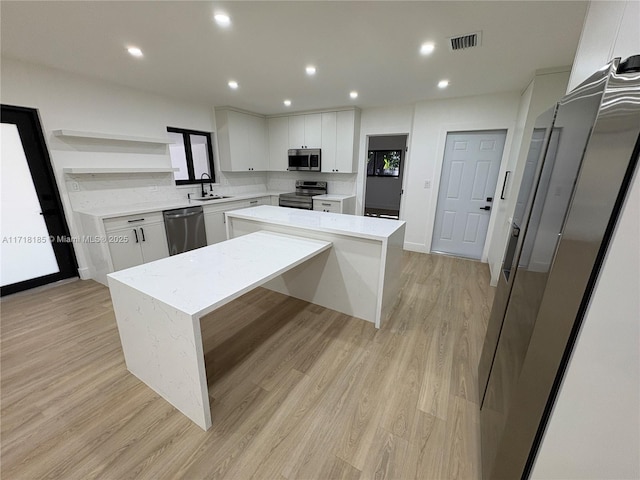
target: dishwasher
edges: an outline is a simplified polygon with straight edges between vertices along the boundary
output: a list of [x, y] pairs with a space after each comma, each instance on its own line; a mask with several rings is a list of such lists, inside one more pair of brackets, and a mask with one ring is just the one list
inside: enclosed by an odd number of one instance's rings
[[168, 245], [170, 255], [175, 255], [207, 245], [204, 220], [203, 207], [199, 206], [196, 207], [189, 207], [163, 211], [163, 213]]

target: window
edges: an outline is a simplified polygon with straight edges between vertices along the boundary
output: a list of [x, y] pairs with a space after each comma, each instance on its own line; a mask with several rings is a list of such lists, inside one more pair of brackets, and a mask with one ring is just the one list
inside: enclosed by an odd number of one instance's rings
[[368, 153], [367, 172], [367, 176], [399, 177], [400, 173], [401, 150], [370, 150]]
[[177, 185], [186, 184], [213, 183], [215, 180], [212, 143], [211, 138], [211, 133], [198, 131], [167, 127], [168, 136], [171, 141], [169, 145], [169, 150], [171, 159], [172, 167], [180, 170], [173, 173]]

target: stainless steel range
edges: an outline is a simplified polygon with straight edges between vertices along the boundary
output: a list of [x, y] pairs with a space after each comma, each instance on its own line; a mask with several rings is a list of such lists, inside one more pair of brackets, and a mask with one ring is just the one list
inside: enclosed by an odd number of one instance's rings
[[287, 207], [311, 210], [313, 209], [312, 197], [316, 195], [327, 194], [327, 182], [296, 180], [296, 191], [279, 195], [279, 205], [283, 207]]

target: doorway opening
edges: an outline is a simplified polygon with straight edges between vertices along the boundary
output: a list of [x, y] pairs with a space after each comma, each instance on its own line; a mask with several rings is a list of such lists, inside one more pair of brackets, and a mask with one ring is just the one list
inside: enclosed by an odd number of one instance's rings
[[36, 109], [1, 105], [1, 150], [0, 155], [2, 215], [0, 229], [1, 296], [18, 292], [64, 279], [78, 276], [76, 259], [72, 247], [72, 242], [39, 119]]
[[495, 191], [506, 138], [506, 130], [494, 130], [490, 131], [449, 132], [446, 138], [431, 250], [433, 252], [480, 260], [484, 249]]
[[400, 211], [405, 158], [408, 135], [385, 135], [369, 136], [368, 141], [367, 174], [365, 192], [364, 216], [398, 219]]

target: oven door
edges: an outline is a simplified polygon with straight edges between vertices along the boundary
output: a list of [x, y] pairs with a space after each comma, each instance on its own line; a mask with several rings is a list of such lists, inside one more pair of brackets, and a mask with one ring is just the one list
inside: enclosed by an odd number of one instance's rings
[[296, 208], [300, 209], [313, 210], [313, 205], [311, 197], [302, 197], [298, 198], [294, 197], [282, 197], [282, 195], [279, 199], [279, 206], [284, 207]]

